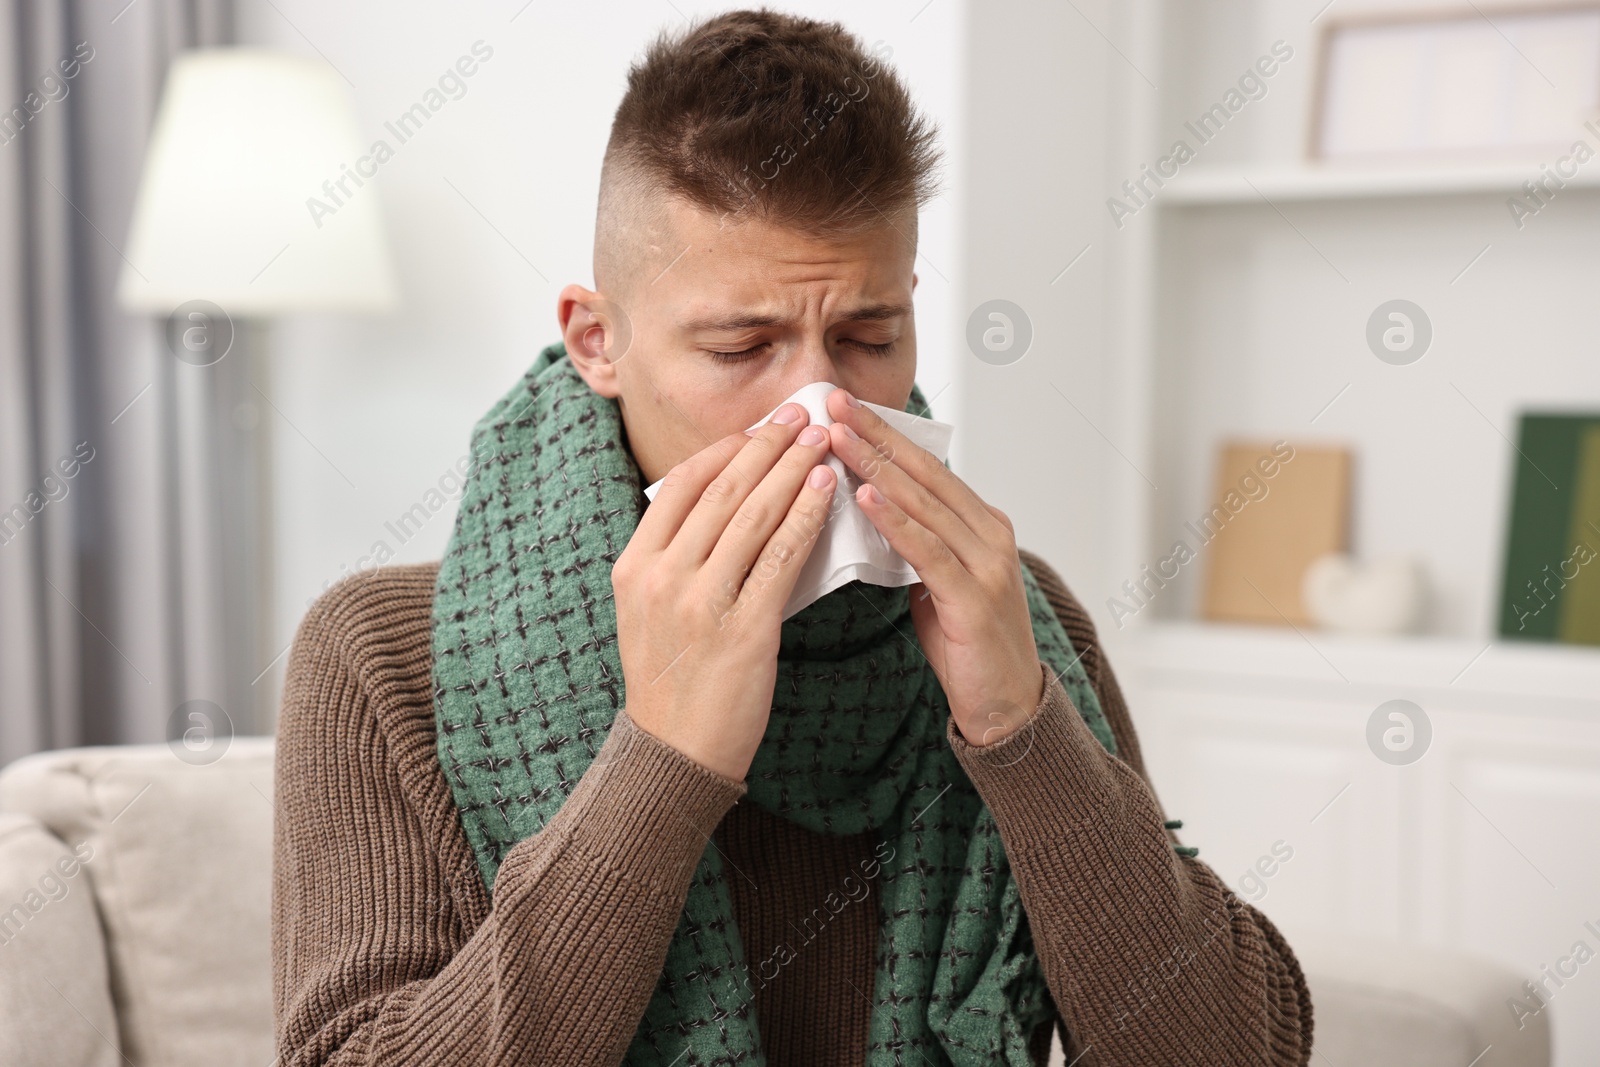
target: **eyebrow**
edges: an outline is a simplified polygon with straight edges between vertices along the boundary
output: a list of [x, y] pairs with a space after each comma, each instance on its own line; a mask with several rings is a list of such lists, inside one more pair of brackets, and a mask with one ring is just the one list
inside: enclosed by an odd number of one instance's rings
[[[741, 330], [767, 328], [783, 325], [786, 321], [782, 316], [751, 313], [740, 313], [726, 316], [710, 316], [693, 319], [681, 324], [684, 330], [694, 332], [731, 332]], [[878, 321], [900, 317], [908, 314], [913, 310], [909, 304], [879, 303], [864, 306], [842, 316], [841, 322], [855, 322]]]

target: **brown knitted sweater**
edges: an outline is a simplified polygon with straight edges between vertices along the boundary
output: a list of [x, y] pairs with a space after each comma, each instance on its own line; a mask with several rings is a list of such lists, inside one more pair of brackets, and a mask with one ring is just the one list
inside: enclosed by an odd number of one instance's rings
[[[431, 670], [431, 606], [437, 564], [388, 568], [341, 583], [313, 604], [295, 638], [278, 732], [272, 957], [278, 1051], [283, 1065], [621, 1064], [660, 972], [696, 863], [711, 839], [727, 859], [734, 912], [746, 949], [767, 1058], [772, 1067], [857, 1065], [867, 1044], [878, 920], [871, 838], [818, 836], [739, 801], [745, 786], [709, 772], [619, 715], [602, 751], [607, 773], [585, 775], [549, 826], [509, 851], [490, 902], [437, 757]], [[1024, 555], [1081, 655], [1118, 742], [1119, 759], [1106, 754], [1053, 680], [1030, 724], [996, 745], [972, 749], [952, 727], [949, 742], [1000, 826], [1074, 1066], [1307, 1064], [1312, 1034], [1311, 1001], [1294, 954], [1265, 916], [1235, 896], [1206, 864], [1173, 851], [1120, 691], [1085, 612], [1046, 564]], [[1040, 1030], [1037, 1061], [1043, 1064], [1049, 1032]]]

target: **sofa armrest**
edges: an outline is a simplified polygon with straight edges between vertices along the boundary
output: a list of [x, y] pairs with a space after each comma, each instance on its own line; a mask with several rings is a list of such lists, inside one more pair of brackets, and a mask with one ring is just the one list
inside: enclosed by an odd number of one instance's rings
[[105, 964], [123, 1058], [140, 1067], [214, 1067], [220, 1063], [269, 1065], [273, 1058], [270, 939], [273, 791], [273, 744], [270, 738], [235, 737], [218, 759], [196, 765], [185, 761], [165, 744], [67, 749], [24, 757], [0, 771], [0, 811], [24, 814], [66, 842], [94, 850], [79, 879], [86, 897], [90, 892], [104, 932]]
[[0, 1022], [0, 1062], [12, 1067], [115, 1067], [120, 1061], [117, 1024], [108, 981], [106, 945], [84, 861], [92, 861], [92, 850], [85, 845], [76, 852], [30, 817], [12, 812], [0, 812], [0, 1002], [8, 1008]]
[[1527, 1000], [1523, 977], [1506, 965], [1458, 951], [1336, 934], [1301, 934], [1291, 938], [1313, 996], [1316, 1062], [1384, 1067], [1548, 1067], [1551, 1061], [1548, 1009], [1516, 1017], [1507, 1002]]

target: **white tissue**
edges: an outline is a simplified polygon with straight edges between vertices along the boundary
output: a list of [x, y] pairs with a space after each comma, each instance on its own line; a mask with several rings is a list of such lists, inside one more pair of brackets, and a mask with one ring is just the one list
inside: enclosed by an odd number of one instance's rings
[[[853, 580], [886, 587], [900, 587], [920, 581], [912, 567], [891, 547], [855, 502], [855, 492], [863, 482], [830, 450], [824, 461], [838, 475], [830, 516], [803, 567], [782, 615], [785, 620], [822, 596]], [[947, 459], [953, 426], [876, 404], [863, 402], [909, 440], [933, 454], [941, 462]], [[751, 427], [765, 425], [783, 404], [796, 403], [810, 414], [810, 423], [826, 427], [834, 421], [827, 412], [826, 399], [838, 386], [818, 381], [800, 389]], [[660, 486], [659, 480], [644, 491], [652, 502]]]

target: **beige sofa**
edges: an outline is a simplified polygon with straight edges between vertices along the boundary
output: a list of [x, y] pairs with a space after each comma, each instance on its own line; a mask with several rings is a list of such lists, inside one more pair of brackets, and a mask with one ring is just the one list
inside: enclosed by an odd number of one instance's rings
[[[66, 750], [22, 759], [0, 772], [0, 1001], [10, 1009], [0, 1021], [0, 1065], [7, 1067], [268, 1067], [273, 1064], [269, 933], [273, 752], [271, 739], [236, 738], [216, 762], [194, 766], [163, 745]], [[1469, 957], [1414, 947], [1300, 936], [1292, 938], [1313, 990], [1318, 1065], [1361, 1067], [1548, 1067], [1550, 1049], [1545, 1015], [1518, 1033], [1503, 1004], [1519, 991], [1521, 978], [1505, 968]]]
[[0, 1019], [0, 1063], [13, 1067], [200, 1067], [268, 1067], [273, 1061], [269, 940], [273, 751], [270, 739], [235, 737], [218, 761], [203, 766], [183, 762], [165, 745], [64, 750], [19, 760], [0, 773], [0, 939], [0, 1003], [29, 1005]]

